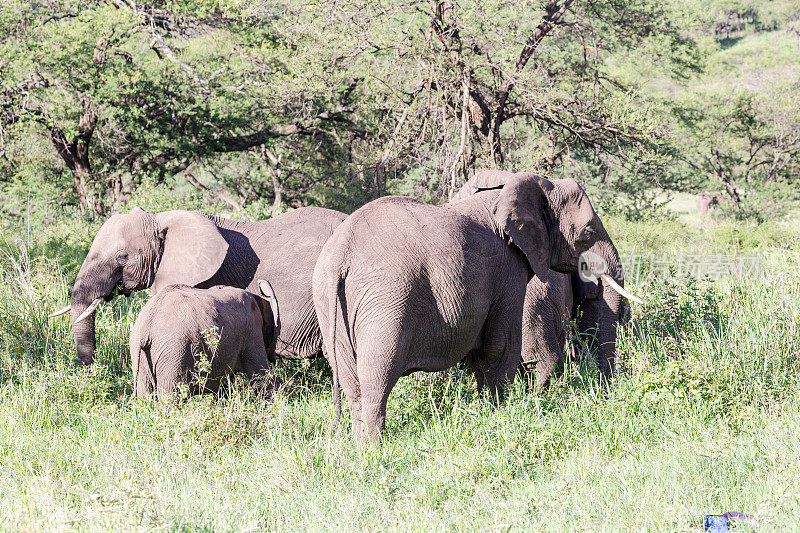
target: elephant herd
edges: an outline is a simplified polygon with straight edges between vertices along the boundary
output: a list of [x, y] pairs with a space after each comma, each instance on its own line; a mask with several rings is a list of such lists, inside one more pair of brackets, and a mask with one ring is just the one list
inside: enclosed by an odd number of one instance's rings
[[197, 212], [175, 211], [151, 214], [138, 208], [110, 217], [99, 230], [75, 281], [69, 306], [51, 316], [70, 312], [78, 357], [83, 364], [93, 363], [96, 347], [94, 312], [101, 302], [150, 287], [153, 295], [137, 318], [130, 337], [135, 394], [168, 396], [197, 373], [198, 354], [211, 354], [204, 370], [208, 379], [198, 391], [215, 389], [222, 377], [236, 370], [250, 375], [267, 372], [276, 356], [298, 359], [324, 354], [332, 369], [337, 410], [341, 411], [341, 390], [349, 403], [354, 435], [373, 440], [379, 438], [385, 424], [387, 398], [399, 378], [417, 370], [440, 371], [464, 361], [474, 370], [479, 389], [487, 388], [498, 399], [521, 365], [534, 369], [537, 390], [545, 386], [564, 350], [567, 324], [574, 316], [579, 330], [590, 334], [600, 370], [608, 377], [616, 369], [616, 329], [630, 316], [626, 299], [641, 301], [626, 291], [619, 255], [583, 189], [572, 179], [548, 180], [533, 174], [489, 171], [474, 175], [447, 204], [435, 206], [404, 197], [384, 197], [368, 203], [349, 216], [329, 209], [306, 207], [260, 222], [237, 222]]

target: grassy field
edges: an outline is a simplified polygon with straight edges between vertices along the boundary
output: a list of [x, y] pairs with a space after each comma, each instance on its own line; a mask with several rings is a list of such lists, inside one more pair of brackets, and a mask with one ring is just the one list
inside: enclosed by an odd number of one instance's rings
[[[662, 223], [606, 222], [623, 255], [649, 252], [639, 275], [628, 284], [649, 303], [634, 307], [632, 321], [622, 332], [619, 347], [626, 360], [625, 371], [606, 390], [599, 387], [597, 372], [588, 360], [571, 364], [542, 396], [526, 393], [520, 378], [506, 403], [497, 409], [475, 393], [474, 378], [463, 369], [404, 377], [390, 396], [386, 437], [380, 447], [354, 444], [347, 424], [334, 433], [329, 371], [324, 361], [279, 364], [286, 387], [275, 401], [258, 396], [242, 381], [233, 382], [220, 399], [203, 396], [178, 405], [133, 401], [127, 335], [146, 294], [116, 300], [99, 311], [99, 361], [88, 373], [76, 366], [68, 320], [47, 321], [46, 313], [66, 302], [70, 283], [94, 231], [81, 226], [53, 225], [26, 244], [8, 241], [3, 245], [0, 305], [0, 530], [264, 530], [432, 529], [437, 530], [699, 530], [705, 515], [737, 510], [757, 515], [761, 531], [800, 529], [800, 360], [800, 288], [798, 284], [800, 227], [792, 223], [746, 225], [696, 218]], [[759, 271], [712, 280], [670, 275], [663, 263], [689, 253], [709, 262], [725, 257], [757, 256]]]

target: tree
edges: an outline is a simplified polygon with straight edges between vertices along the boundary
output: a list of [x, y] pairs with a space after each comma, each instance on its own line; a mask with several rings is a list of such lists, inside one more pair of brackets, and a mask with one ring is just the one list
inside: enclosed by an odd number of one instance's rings
[[[674, 72], [695, 68], [694, 43], [684, 36], [667, 4], [646, 0], [630, 2], [600, 2], [573, 0], [516, 3], [433, 0], [426, 2], [388, 2], [365, 0], [355, 3], [292, 4], [292, 15], [283, 22], [296, 31], [307, 31], [303, 49], [321, 52], [354, 77], [364, 79], [359, 88], [361, 106], [374, 112], [373, 161], [377, 193], [383, 192], [387, 165], [392, 164], [403, 173], [424, 167], [439, 174], [441, 189], [452, 188], [456, 181], [479, 168], [513, 168], [525, 163], [526, 168], [550, 171], [563, 165], [565, 157], [577, 150], [600, 151], [616, 157], [659, 149], [663, 131], [636, 108], [647, 104], [636, 96], [636, 89], [613, 77], [607, 61], [636, 52]], [[537, 157], [518, 153], [519, 148], [529, 143], [535, 138]]]
[[[682, 159], [691, 170], [721, 186], [729, 198], [734, 209], [747, 216], [764, 207], [756, 204], [757, 191], [772, 184], [793, 182], [800, 173], [800, 100], [797, 96], [797, 82], [790, 81], [758, 94], [745, 89], [701, 93], [678, 109], [676, 114], [681, 117], [685, 142], [681, 147]], [[742, 188], [746, 189], [754, 202], [745, 202]]]
[[292, 64], [290, 51], [267, 21], [232, 17], [240, 12], [225, 7], [225, 2], [205, 2], [199, 12], [192, 3], [169, 2], [170, 11], [158, 3], [140, 6], [128, 0], [59, 0], [43, 5], [34, 1], [11, 0], [0, 7], [0, 42], [2, 89], [0, 96], [0, 126], [3, 138], [12, 138], [31, 123], [47, 131], [55, 152], [70, 171], [81, 211], [88, 216], [102, 216], [112, 203], [121, 203], [144, 175], [157, 175], [161, 181], [214, 154], [248, 151], [278, 138], [316, 135], [324, 123], [345, 122], [353, 86], [337, 86], [330, 76], [326, 85], [308, 80], [304, 65]]

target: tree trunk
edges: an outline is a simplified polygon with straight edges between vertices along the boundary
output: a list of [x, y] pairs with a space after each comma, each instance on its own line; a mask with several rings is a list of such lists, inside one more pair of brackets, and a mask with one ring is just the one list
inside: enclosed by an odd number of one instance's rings
[[274, 197], [273, 204], [273, 210], [277, 209], [282, 205], [284, 188], [281, 180], [283, 172], [281, 161], [282, 159], [282, 154], [278, 156], [268, 150], [266, 146], [262, 146], [262, 159], [267, 164], [267, 168], [270, 174], [273, 187], [273, 193]]
[[459, 147], [452, 166], [450, 187], [448, 193], [448, 200], [451, 200], [456, 191], [459, 171], [464, 174], [465, 182], [468, 178], [466, 170], [466, 166], [462, 161], [467, 141], [469, 125], [469, 111], [468, 107], [469, 103], [470, 72], [465, 70], [463, 78], [462, 115], [461, 119], [460, 140]]
[[376, 164], [374, 178], [374, 198], [376, 199], [382, 197], [385, 189], [385, 162], [381, 160]]
[[89, 150], [91, 139], [97, 123], [97, 116], [88, 99], [84, 104], [84, 111], [79, 120], [78, 129], [78, 134], [71, 142], [67, 140], [65, 133], [58, 126], [53, 126], [50, 131], [51, 142], [59, 155], [73, 174], [73, 180], [82, 215], [94, 219], [104, 216], [105, 212], [99, 195], [95, 187], [94, 178], [89, 156]]
[[72, 171], [76, 192], [78, 195], [81, 212], [83, 216], [94, 219], [104, 216], [104, 210], [99, 197], [93, 186], [92, 172], [88, 159], [82, 160], [76, 160]]
[[282, 204], [283, 187], [280, 181], [279, 176], [279, 169], [274, 169], [271, 176], [274, 191], [273, 210], [279, 208]]
[[113, 211], [118, 212], [120, 208], [127, 204], [131, 196], [136, 185], [135, 179], [128, 175], [128, 179], [124, 179], [122, 175], [115, 175], [112, 188], [113, 198]]

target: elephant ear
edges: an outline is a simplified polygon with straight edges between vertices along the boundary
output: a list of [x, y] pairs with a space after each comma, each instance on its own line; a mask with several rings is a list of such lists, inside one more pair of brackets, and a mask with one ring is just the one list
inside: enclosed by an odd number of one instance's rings
[[521, 173], [507, 179], [504, 187], [493, 207], [494, 219], [503, 232], [509, 237], [512, 243], [523, 252], [534, 274], [544, 282], [548, 280], [550, 266], [551, 246], [549, 230], [549, 207], [547, 193], [553, 190], [553, 184], [544, 178], [531, 174]]
[[160, 234], [163, 238], [163, 252], [152, 289], [154, 294], [167, 285], [179, 283], [194, 286], [210, 279], [220, 268], [227, 254], [228, 244], [215, 224], [201, 213], [184, 211], [172, 211], [156, 214]]

